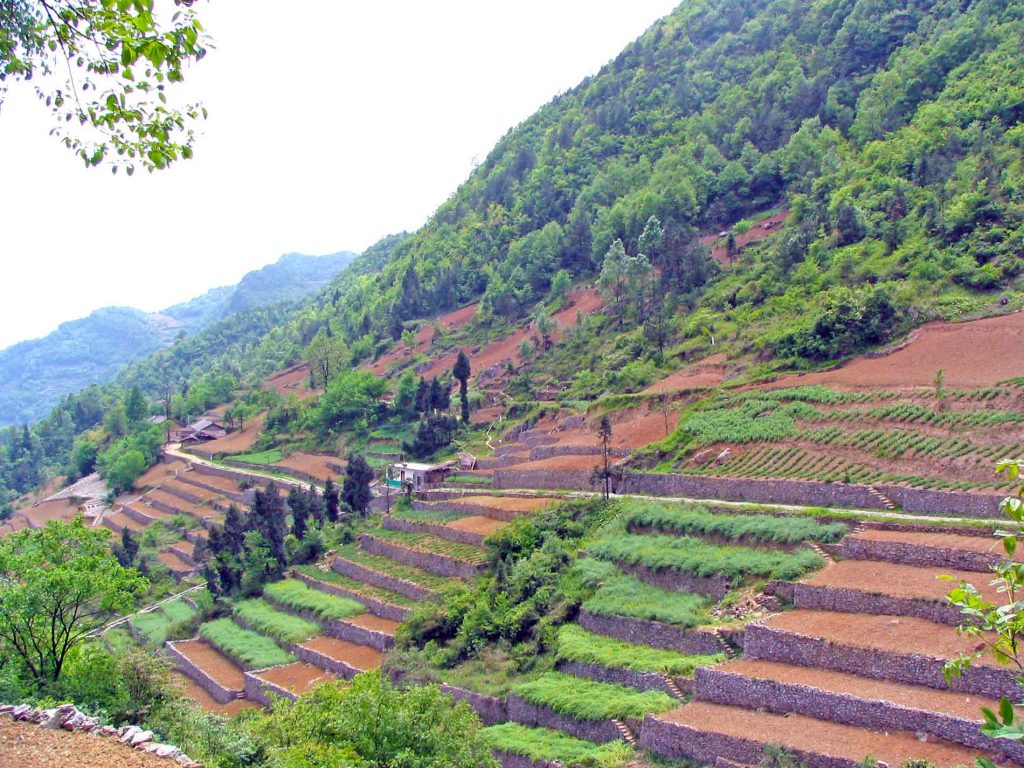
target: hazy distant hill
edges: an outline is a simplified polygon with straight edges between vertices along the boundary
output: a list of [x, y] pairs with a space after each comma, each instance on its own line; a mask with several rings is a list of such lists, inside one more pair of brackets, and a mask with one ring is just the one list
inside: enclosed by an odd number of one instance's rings
[[292, 253], [282, 256], [277, 262], [246, 274], [236, 286], [215, 288], [200, 296], [157, 313], [148, 313], [129, 307], [109, 307], [98, 309], [87, 317], [61, 324], [57, 330], [43, 338], [19, 343], [0, 351], [0, 426], [33, 421], [44, 416], [62, 395], [111, 378], [128, 363], [138, 360], [169, 344], [180, 334], [193, 335], [216, 321], [246, 309], [303, 297], [323, 287], [356, 256], [350, 251], [323, 256], [310, 256]]

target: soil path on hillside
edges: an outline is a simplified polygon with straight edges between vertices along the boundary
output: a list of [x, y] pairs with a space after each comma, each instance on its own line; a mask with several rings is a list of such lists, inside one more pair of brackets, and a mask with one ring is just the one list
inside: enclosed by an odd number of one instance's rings
[[908, 342], [889, 354], [871, 357], [862, 356], [841, 367], [828, 371], [784, 376], [768, 386], [777, 387], [818, 384], [854, 388], [887, 387], [933, 387], [937, 370], [943, 370], [945, 387], [985, 387], [1024, 374], [1024, 311], [1013, 314], [961, 323], [930, 323], [915, 331]]
[[476, 311], [479, 303], [473, 303], [455, 311], [442, 315], [433, 322], [428, 324], [417, 333], [415, 343], [411, 350], [399, 342], [389, 353], [366, 367], [377, 376], [383, 376], [391, 366], [400, 361], [406, 360], [415, 355], [428, 353], [433, 340], [436, 326], [446, 330], [454, 330], [462, 327], [469, 323]]
[[[790, 213], [787, 209], [758, 221], [746, 232], [735, 236], [737, 251], [741, 251], [747, 246], [765, 239], [771, 234], [777, 232]], [[726, 250], [727, 237], [720, 236], [717, 232], [702, 237], [700, 241], [711, 249], [711, 255], [715, 260], [724, 265], [729, 263]]]
[[174, 761], [141, 752], [121, 744], [113, 737], [105, 737], [79, 731], [74, 732], [45, 729], [33, 724], [13, 721], [5, 717], [0, 720], [0, 768], [53, 768], [57, 766], [73, 766], [77, 768], [170, 768], [176, 765]]
[[669, 394], [696, 389], [708, 389], [720, 385], [725, 379], [727, 358], [725, 354], [719, 353], [687, 366], [647, 387], [641, 394]]

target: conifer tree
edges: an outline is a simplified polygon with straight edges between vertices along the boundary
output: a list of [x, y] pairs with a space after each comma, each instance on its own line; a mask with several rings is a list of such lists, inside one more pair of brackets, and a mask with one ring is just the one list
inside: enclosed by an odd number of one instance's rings
[[470, 420], [469, 404], [468, 399], [468, 379], [471, 374], [471, 368], [469, 360], [464, 351], [460, 349], [458, 356], [453, 368], [453, 375], [459, 382], [459, 391], [461, 406], [461, 417], [464, 424], [468, 424]]

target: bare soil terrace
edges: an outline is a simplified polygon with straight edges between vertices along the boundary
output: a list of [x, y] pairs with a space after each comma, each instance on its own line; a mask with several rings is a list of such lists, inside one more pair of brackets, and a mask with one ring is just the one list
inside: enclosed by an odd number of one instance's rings
[[357, 669], [368, 670], [380, 667], [383, 661], [383, 653], [373, 648], [356, 644], [328, 636], [317, 636], [301, 644], [302, 647], [315, 651], [333, 659], [349, 664]]
[[[802, 582], [814, 586], [853, 590], [908, 599], [921, 599], [945, 603], [946, 596], [957, 581], [962, 580], [975, 585], [985, 600], [997, 603], [1002, 599], [995, 587], [989, 584], [990, 576], [974, 572], [919, 567], [864, 560], [844, 560], [832, 564]], [[955, 583], [937, 578], [940, 573], [952, 578]]]
[[114, 737], [105, 737], [87, 732], [44, 729], [36, 725], [3, 718], [0, 722], [0, 768], [53, 768], [57, 766], [74, 766], [78, 768], [169, 768], [174, 762], [135, 750], [129, 746], [120, 744]]
[[298, 695], [305, 693], [317, 684], [334, 680], [334, 675], [316, 666], [303, 662], [295, 662], [261, 671], [256, 675], [261, 679], [286, 689]]
[[238, 690], [243, 688], [244, 682], [243, 670], [233, 661], [214, 647], [201, 640], [200, 639], [177, 642], [173, 646], [184, 655], [194, 664], [205, 672], [224, 688]]

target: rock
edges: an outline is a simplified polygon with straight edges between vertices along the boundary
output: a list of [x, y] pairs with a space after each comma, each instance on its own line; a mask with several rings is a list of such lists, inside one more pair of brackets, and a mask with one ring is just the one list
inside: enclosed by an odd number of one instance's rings
[[6, 704], [0, 706], [0, 714], [9, 714], [15, 709], [14, 705]]
[[100, 726], [99, 718], [95, 717], [89, 717], [83, 716], [82, 723], [78, 726], [79, 730], [89, 731], [91, 732], [99, 728]]
[[138, 731], [130, 740], [129, 744], [133, 747], [137, 747], [153, 740], [154, 734], [152, 731]]
[[50, 709], [44, 710], [44, 718], [41, 723], [41, 727], [49, 729], [55, 729], [60, 727], [63, 722], [65, 716], [60, 713], [58, 708], [54, 708]]
[[130, 743], [134, 736], [143, 731], [137, 726], [132, 725], [123, 727], [120, 731], [120, 743]]
[[76, 730], [80, 729], [87, 718], [83, 713], [77, 711], [64, 721], [61, 727], [67, 730]]
[[164, 744], [158, 744], [153, 752], [157, 756], [163, 758], [175, 758], [181, 754], [182, 754], [181, 750], [172, 745]]
[[17, 720], [19, 720], [32, 708], [28, 705], [23, 705], [19, 705], [13, 708], [11, 712], [12, 717]]
[[729, 449], [725, 449], [716, 457], [714, 462], [716, 466], [718, 466], [728, 461], [732, 457], [732, 453]]
[[106, 725], [99, 727], [96, 731], [99, 735], [108, 737], [111, 736], [118, 735], [119, 732], [118, 729], [112, 726]]

